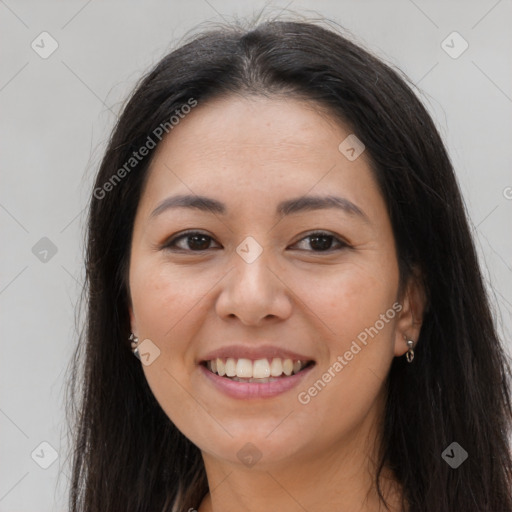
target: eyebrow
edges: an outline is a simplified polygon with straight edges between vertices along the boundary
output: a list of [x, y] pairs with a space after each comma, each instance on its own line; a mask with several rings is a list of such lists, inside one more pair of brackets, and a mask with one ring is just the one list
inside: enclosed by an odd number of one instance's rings
[[[284, 216], [300, 212], [324, 209], [335, 208], [339, 209], [351, 215], [355, 215], [369, 223], [368, 216], [355, 204], [346, 198], [330, 195], [326, 196], [304, 196], [283, 201], [279, 203], [276, 209], [276, 215]], [[228, 212], [225, 204], [215, 199], [199, 195], [176, 195], [164, 199], [151, 213], [150, 218], [157, 216], [167, 210], [174, 208], [189, 208], [211, 213], [224, 215]]]

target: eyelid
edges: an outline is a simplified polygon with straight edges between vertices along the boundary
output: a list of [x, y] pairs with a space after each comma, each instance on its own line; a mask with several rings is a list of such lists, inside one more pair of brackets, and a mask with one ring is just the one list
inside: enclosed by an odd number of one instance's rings
[[[288, 247], [292, 247], [305, 240], [316, 235], [321, 236], [331, 237], [334, 241], [338, 243], [337, 247], [330, 248], [323, 251], [319, 251], [304, 249], [296, 249], [300, 251], [317, 255], [325, 255], [345, 249], [353, 247], [347, 240], [340, 236], [327, 230], [317, 229], [300, 234], [298, 240]], [[222, 247], [222, 245], [217, 242], [214, 237], [207, 233], [197, 229], [190, 229], [174, 234], [159, 246], [161, 250], [166, 250], [170, 252], [194, 254], [203, 254], [209, 250], [218, 248], [210, 248], [199, 250], [184, 249], [176, 247], [175, 244], [180, 240], [192, 235], [203, 235]]]
[[338, 248], [331, 248], [324, 251], [316, 251], [310, 250], [304, 252], [309, 252], [315, 254], [324, 254], [332, 252], [346, 248], [351, 246], [345, 239], [338, 235], [326, 230], [318, 229], [302, 233], [298, 239], [292, 246], [297, 244], [305, 239], [309, 238], [315, 235], [331, 237], [340, 244]]
[[215, 239], [215, 238], [207, 233], [197, 229], [191, 229], [181, 232], [177, 233], [168, 238], [160, 245], [160, 249], [178, 252], [201, 253], [210, 249], [193, 251], [188, 249], [184, 249], [171, 247], [171, 245], [184, 238], [191, 235], [203, 235], [210, 238], [214, 242], [220, 245]]

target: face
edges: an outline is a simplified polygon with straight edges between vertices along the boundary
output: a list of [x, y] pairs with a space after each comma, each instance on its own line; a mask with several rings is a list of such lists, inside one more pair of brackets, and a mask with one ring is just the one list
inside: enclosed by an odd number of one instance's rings
[[[383, 413], [384, 381], [393, 358], [406, 352], [405, 334], [413, 339], [417, 333], [411, 320], [409, 300], [399, 295], [399, 276], [393, 234], [383, 199], [370, 169], [365, 151], [357, 158], [342, 142], [352, 133], [308, 103], [297, 100], [231, 97], [200, 104], [175, 127], [157, 149], [135, 218], [129, 272], [132, 329], [142, 343], [143, 369], [152, 391], [168, 417], [209, 458], [239, 465], [257, 462], [263, 466], [311, 458], [345, 445]], [[169, 199], [191, 194], [193, 203]]]

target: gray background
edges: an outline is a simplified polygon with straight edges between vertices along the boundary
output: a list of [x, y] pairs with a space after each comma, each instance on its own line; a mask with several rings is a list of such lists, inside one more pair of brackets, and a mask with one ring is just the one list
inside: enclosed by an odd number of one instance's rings
[[[66, 465], [67, 442], [63, 404], [65, 371], [75, 343], [75, 308], [83, 276], [83, 249], [84, 213], [91, 182], [123, 100], [141, 75], [197, 24], [248, 15], [261, 9], [266, 3], [217, 0], [191, 0], [187, 3], [155, 1], [73, 1], [63, 2], [0, 0], [0, 80], [2, 185], [0, 191], [0, 218], [2, 233], [0, 288], [1, 334], [0, 381], [0, 511], [65, 511], [69, 469]], [[394, 1], [291, 1], [270, 3], [266, 14], [276, 17], [284, 7], [310, 17], [327, 16], [351, 31], [358, 42], [403, 71], [422, 89], [424, 100], [446, 142], [462, 187], [499, 326], [510, 346], [512, 298], [512, 242], [510, 223], [512, 211], [512, 90], [511, 86], [512, 6], [511, 0], [447, 1], [406, 0]], [[456, 30], [470, 46], [457, 58], [452, 58], [441, 45]], [[58, 44], [57, 50], [45, 60], [30, 47], [34, 40], [40, 52], [52, 49], [49, 37], [39, 35], [46, 30]], [[459, 52], [464, 41], [452, 36], [444, 44]], [[39, 466], [51, 462], [51, 449], [41, 442], [49, 443], [59, 456], [47, 470]]]

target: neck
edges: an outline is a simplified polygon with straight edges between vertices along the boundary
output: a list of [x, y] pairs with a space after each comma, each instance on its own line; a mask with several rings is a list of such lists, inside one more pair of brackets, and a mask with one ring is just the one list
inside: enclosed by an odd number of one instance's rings
[[401, 512], [401, 489], [391, 470], [383, 468], [380, 481], [381, 492], [390, 508], [386, 509], [379, 498], [375, 482], [377, 447], [380, 440], [376, 435], [378, 429], [374, 418], [369, 417], [351, 433], [320, 451], [317, 446], [307, 453], [296, 454], [281, 463], [262, 465], [258, 463], [251, 468], [212, 458], [208, 454], [203, 454], [210, 492], [204, 498], [197, 512], [233, 512], [237, 511], [257, 512], [270, 509], [282, 512], [319, 512], [335, 510], [354, 512]]

